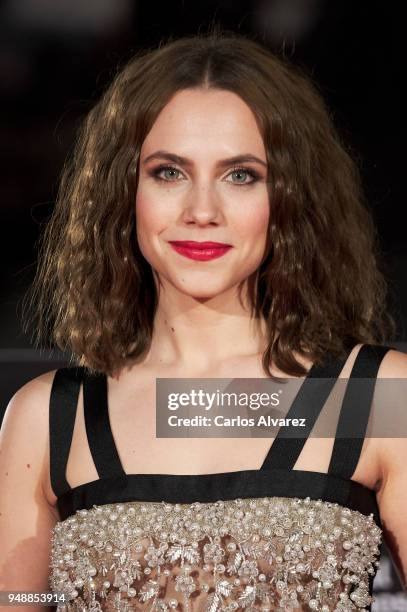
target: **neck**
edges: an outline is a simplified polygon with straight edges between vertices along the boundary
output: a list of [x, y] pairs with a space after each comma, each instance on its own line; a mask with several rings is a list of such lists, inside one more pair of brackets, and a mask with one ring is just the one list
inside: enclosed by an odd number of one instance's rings
[[258, 354], [264, 351], [267, 341], [265, 321], [251, 318], [248, 306], [240, 303], [235, 289], [214, 297], [205, 299], [195, 299], [190, 296], [166, 289], [161, 293], [154, 323], [153, 339], [145, 363], [158, 363], [169, 366], [192, 369], [197, 371], [206, 369], [231, 358], [243, 357]]

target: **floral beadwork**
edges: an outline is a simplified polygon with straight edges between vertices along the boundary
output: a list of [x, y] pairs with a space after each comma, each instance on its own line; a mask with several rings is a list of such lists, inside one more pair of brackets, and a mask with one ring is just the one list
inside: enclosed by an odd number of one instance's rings
[[52, 543], [50, 583], [52, 592], [65, 593], [65, 603], [58, 604], [58, 611], [78, 612], [150, 610], [164, 612], [174, 609], [186, 612], [233, 612], [241, 609], [247, 612], [295, 612], [305, 610], [348, 612], [355, 610], [364, 611], [373, 601], [369, 591], [369, 579], [377, 570], [382, 531], [375, 522], [372, 513], [368, 516], [335, 503], [297, 498], [266, 497], [219, 501], [208, 503], [176, 504], [164, 502], [129, 502], [94, 506], [88, 510], [78, 510], [75, 514], [56, 524], [52, 532]]

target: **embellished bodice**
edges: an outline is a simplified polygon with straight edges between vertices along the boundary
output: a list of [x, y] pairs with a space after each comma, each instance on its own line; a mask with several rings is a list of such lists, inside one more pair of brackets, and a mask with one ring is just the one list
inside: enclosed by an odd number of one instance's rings
[[[49, 580], [51, 591], [65, 594], [65, 603], [58, 603], [57, 611], [82, 612], [148, 610], [190, 612], [275, 611], [299, 612], [305, 610], [329, 612], [371, 611], [373, 579], [379, 565], [382, 528], [375, 492], [352, 479], [358, 462], [366, 430], [377, 370], [389, 347], [363, 345], [356, 356], [340, 411], [330, 463], [326, 473], [296, 470], [294, 466], [307, 438], [291, 438], [280, 428], [260, 469], [197, 475], [151, 474], [127, 474], [123, 469], [111, 430], [107, 400], [107, 380], [105, 375], [91, 375], [83, 368], [62, 368], [56, 371], [50, 398], [50, 474], [60, 516], [53, 530]], [[312, 367], [288, 411], [287, 418], [306, 418], [309, 436], [347, 358], [342, 360], [330, 358], [323, 366]], [[81, 384], [83, 391], [86, 433], [99, 479], [71, 488], [66, 479], [66, 469]], [[314, 377], [322, 379], [317, 391], [307, 383]], [[366, 379], [363, 390], [352, 382], [361, 377]], [[356, 435], [347, 438], [350, 421]]]
[[266, 497], [217, 501], [213, 503], [171, 504], [163, 502], [131, 502], [95, 506], [90, 510], [80, 510], [55, 526], [53, 531], [51, 584], [52, 590], [66, 594], [66, 605], [59, 608], [70, 611], [93, 610], [149, 610], [166, 611], [171, 609], [208, 612], [244, 610], [288, 612], [302, 610], [341, 611], [362, 610], [373, 601], [369, 593], [369, 579], [376, 571], [381, 533], [373, 518], [333, 503], [309, 499]]

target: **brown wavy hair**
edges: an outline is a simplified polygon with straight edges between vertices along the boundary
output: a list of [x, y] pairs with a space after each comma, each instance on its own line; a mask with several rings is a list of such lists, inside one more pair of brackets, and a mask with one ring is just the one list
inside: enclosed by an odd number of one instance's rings
[[34, 282], [24, 298], [24, 309], [34, 306], [35, 314], [23, 322], [26, 332], [30, 321], [34, 321], [36, 347], [48, 342], [69, 351], [75, 364], [110, 374], [143, 355], [150, 345], [158, 300], [152, 268], [142, 255], [137, 245], [134, 210], [140, 148], [160, 111], [178, 90], [205, 87], [233, 91], [251, 107], [264, 140], [268, 160], [270, 213], [266, 251], [259, 269], [248, 280], [251, 315], [265, 319], [269, 341], [262, 359], [263, 370], [269, 377], [271, 361], [288, 374], [301, 377], [307, 370], [293, 357], [294, 350], [320, 364], [327, 354], [343, 355], [345, 348], [360, 342], [382, 343], [395, 331], [395, 324], [386, 307], [387, 286], [379, 266], [379, 243], [376, 229], [364, 199], [359, 171], [348, 146], [343, 145], [317, 87], [303, 70], [274, 55], [259, 42], [239, 34], [220, 30], [169, 41], [154, 49], [142, 50], [121, 70], [83, 123], [73, 156], [65, 167], [53, 213], [40, 238], [38, 267]]

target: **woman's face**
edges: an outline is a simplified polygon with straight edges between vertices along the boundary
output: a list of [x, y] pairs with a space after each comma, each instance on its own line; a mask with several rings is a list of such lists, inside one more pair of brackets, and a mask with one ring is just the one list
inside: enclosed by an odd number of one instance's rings
[[[140, 157], [139, 180], [136, 198], [136, 222], [138, 243], [144, 256], [158, 274], [165, 289], [169, 284], [181, 292], [195, 298], [210, 298], [232, 289], [260, 266], [265, 247], [269, 215], [266, 154], [262, 138], [250, 107], [237, 95], [225, 90], [188, 89], [178, 92], [162, 110], [143, 143]], [[209, 252], [177, 250], [170, 243], [174, 241], [214, 242], [232, 245], [225, 251], [218, 250]]]

